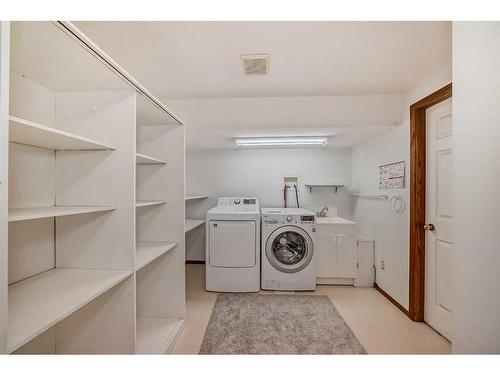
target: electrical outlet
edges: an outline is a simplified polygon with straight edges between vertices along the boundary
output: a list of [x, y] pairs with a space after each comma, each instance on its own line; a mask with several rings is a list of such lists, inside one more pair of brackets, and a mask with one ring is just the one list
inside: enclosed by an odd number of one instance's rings
[[380, 266], [381, 270], [385, 270], [385, 264], [384, 260], [381, 260], [380, 262]]

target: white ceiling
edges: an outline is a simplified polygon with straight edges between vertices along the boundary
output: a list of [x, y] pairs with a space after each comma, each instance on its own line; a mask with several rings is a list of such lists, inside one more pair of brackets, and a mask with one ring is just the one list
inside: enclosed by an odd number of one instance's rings
[[[76, 22], [78, 26], [160, 98], [192, 98], [333, 95], [380, 94], [395, 94], [402, 93], [415, 84], [418, 78], [431, 73], [438, 63], [449, 61], [451, 48], [451, 24], [447, 22]], [[240, 55], [249, 53], [270, 53], [269, 74], [264, 76], [246, 76], [242, 74]]]
[[[451, 22], [74, 22], [151, 91], [173, 108], [187, 125], [187, 148], [229, 148], [228, 139], [237, 135], [237, 129], [245, 128], [262, 134], [275, 133], [277, 128], [284, 135], [300, 128], [313, 135], [321, 131], [328, 132], [335, 128], [344, 128], [344, 132], [352, 131], [352, 140], [342, 145], [350, 146], [369, 136], [395, 125], [393, 115], [377, 123], [339, 121], [335, 116], [314, 121], [317, 106], [309, 107], [308, 97], [358, 95], [401, 94], [417, 84], [420, 79], [444, 67], [451, 66]], [[239, 54], [266, 53], [270, 54], [269, 74], [256, 76], [244, 76]], [[289, 117], [273, 110], [273, 98], [298, 97], [291, 111], [294, 115]], [[213, 109], [206, 109], [214, 98], [247, 98], [234, 108], [229, 101]], [[268, 103], [263, 116], [247, 116], [255, 107], [254, 98]], [[197, 142], [209, 136], [211, 142]], [[329, 106], [329, 101], [325, 100], [323, 106]], [[327, 107], [319, 112], [329, 112]], [[367, 128], [365, 133], [358, 128]]]
[[329, 147], [349, 147], [385, 130], [389, 129], [399, 124], [401, 120], [401, 99], [399, 95], [376, 95], [362, 96], [351, 96], [280, 97], [244, 98], [182, 99], [173, 100], [169, 99], [163, 101], [186, 123], [186, 148], [191, 149], [212, 149], [233, 147], [232, 138], [243, 136], [274, 136], [311, 135], [331, 136]]

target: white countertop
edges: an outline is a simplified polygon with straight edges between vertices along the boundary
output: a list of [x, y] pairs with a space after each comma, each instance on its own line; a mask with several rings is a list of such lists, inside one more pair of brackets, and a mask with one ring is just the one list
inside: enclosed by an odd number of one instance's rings
[[337, 216], [331, 216], [327, 217], [316, 217], [316, 223], [319, 224], [352, 224], [352, 225], [356, 224], [356, 223], [347, 219]]

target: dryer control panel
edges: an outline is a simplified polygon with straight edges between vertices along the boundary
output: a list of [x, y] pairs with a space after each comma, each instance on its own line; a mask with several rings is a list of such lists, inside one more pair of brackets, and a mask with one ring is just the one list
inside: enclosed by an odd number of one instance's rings
[[220, 197], [218, 200], [218, 205], [221, 206], [233, 205], [240, 206], [258, 205], [258, 202], [257, 198], [235, 197]]

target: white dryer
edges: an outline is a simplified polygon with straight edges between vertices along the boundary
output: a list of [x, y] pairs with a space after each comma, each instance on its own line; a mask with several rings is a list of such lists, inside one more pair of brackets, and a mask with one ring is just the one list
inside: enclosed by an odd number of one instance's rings
[[258, 292], [260, 288], [260, 208], [257, 198], [234, 197], [236, 198], [219, 198], [217, 206], [207, 212], [206, 217], [206, 287], [207, 291], [230, 292]]
[[275, 290], [316, 290], [316, 272], [314, 242], [315, 238], [315, 214], [307, 210], [298, 208], [262, 208], [262, 256], [261, 285], [262, 289]]

